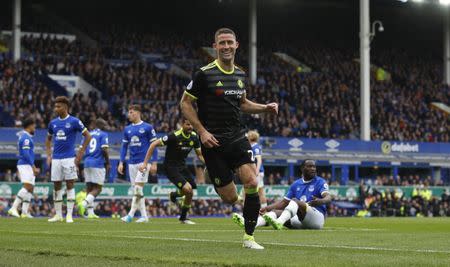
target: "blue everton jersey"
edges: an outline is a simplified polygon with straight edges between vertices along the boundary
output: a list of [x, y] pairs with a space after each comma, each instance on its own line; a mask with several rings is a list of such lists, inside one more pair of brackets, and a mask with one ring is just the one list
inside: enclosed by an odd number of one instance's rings
[[84, 168], [105, 168], [105, 161], [102, 150], [108, 147], [108, 134], [100, 129], [96, 129], [90, 132], [92, 138], [91, 139], [85, 153], [84, 158]]
[[56, 118], [51, 121], [48, 126], [48, 134], [53, 136], [53, 159], [59, 159], [70, 158], [75, 157], [75, 147], [76, 137], [78, 133], [82, 133], [87, 130], [83, 124], [78, 118], [69, 115], [64, 119]]
[[[127, 125], [124, 130], [124, 135], [122, 140], [123, 144], [128, 146], [130, 152], [129, 163], [134, 164], [142, 163], [144, 160], [148, 149], [150, 145], [156, 138], [156, 133], [152, 125], [141, 121], [140, 123]], [[121, 161], [123, 161], [126, 154], [126, 151], [121, 152]]]
[[[293, 183], [290, 187], [288, 192], [285, 197], [285, 199], [290, 200], [294, 198], [304, 202], [309, 202], [313, 200], [313, 196], [317, 198], [322, 198], [322, 194], [329, 191], [328, 185], [324, 179], [316, 175], [312, 180], [308, 181], [304, 181], [303, 178], [299, 179]], [[325, 215], [326, 213], [326, 205], [325, 205], [315, 207], [316, 209]]]
[[[255, 156], [261, 156], [262, 154], [262, 150], [261, 146], [257, 143], [255, 143], [251, 145], [254, 157]], [[262, 163], [261, 161], [261, 165], [259, 170], [257, 170], [261, 173], [264, 173], [264, 168]], [[256, 164], [256, 160], [255, 158], [255, 162]]]
[[34, 165], [34, 161], [35, 157], [34, 152], [34, 144], [32, 138], [32, 137], [28, 132], [24, 131], [20, 133], [20, 136], [18, 141], [19, 159], [16, 165]]

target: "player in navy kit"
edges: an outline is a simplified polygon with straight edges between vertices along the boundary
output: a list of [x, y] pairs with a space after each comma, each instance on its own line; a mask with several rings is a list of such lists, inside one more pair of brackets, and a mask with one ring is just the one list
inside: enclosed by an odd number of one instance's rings
[[144, 172], [139, 171], [139, 167], [144, 161], [148, 149], [151, 143], [157, 139], [155, 131], [152, 125], [142, 121], [141, 118], [141, 109], [139, 105], [130, 105], [128, 111], [128, 118], [131, 124], [126, 127], [125, 126], [120, 155], [120, 162], [118, 166], [118, 171], [120, 174], [124, 174], [124, 168], [123, 163], [125, 160], [128, 148], [130, 151], [128, 165], [130, 180], [133, 187], [134, 193], [132, 200], [131, 208], [127, 216], [120, 219], [127, 223], [131, 222], [137, 209], [139, 209], [142, 217], [135, 222], [146, 223], [148, 220], [143, 190], [144, 186], [148, 181], [149, 171], [153, 174], [156, 174], [157, 166], [157, 149], [153, 154], [151, 167]]
[[[55, 216], [47, 221], [52, 222], [63, 221], [62, 212], [62, 204], [63, 198], [62, 181], [66, 181], [67, 191], [67, 206], [66, 223], [73, 223], [72, 215], [75, 199], [75, 192], [74, 183], [78, 178], [77, 169], [87, 146], [92, 138], [89, 132], [81, 121], [77, 118], [69, 115], [69, 99], [64, 96], [57, 96], [55, 100], [54, 112], [59, 116], [52, 120], [48, 126], [48, 134], [46, 142], [47, 165], [51, 167], [51, 179], [54, 183], [54, 190]], [[84, 137], [84, 142], [76, 155], [75, 151], [76, 135], [81, 132]], [[52, 150], [52, 139], [53, 141], [53, 153]]]
[[85, 215], [86, 207], [88, 212], [88, 219], [95, 219], [99, 218], [94, 212], [93, 206], [95, 198], [100, 194], [106, 177], [108, 176], [110, 169], [110, 164], [108, 148], [109, 147], [108, 140], [108, 135], [105, 131], [107, 127], [107, 123], [102, 119], [97, 119], [94, 123], [94, 129], [90, 133], [92, 137], [84, 157], [84, 175], [87, 188], [86, 192], [87, 194], [86, 198], [78, 204], [78, 211], [81, 216]]
[[261, 213], [265, 213], [263, 216], [264, 220], [278, 230], [282, 229], [286, 222], [288, 227], [296, 229], [319, 229], [323, 228], [326, 212], [326, 205], [330, 203], [332, 199], [329, 193], [328, 185], [324, 179], [316, 175], [316, 168], [315, 161], [311, 160], [305, 160], [302, 164], [301, 169], [303, 177], [294, 182], [290, 187], [284, 199], [274, 204], [261, 209]]
[[193, 128], [191, 124], [187, 119], [183, 119], [182, 128], [169, 134], [164, 136], [151, 144], [143, 163], [139, 168], [142, 173], [147, 169], [147, 164], [150, 158], [157, 146], [166, 146], [166, 150], [164, 162], [164, 168], [168, 178], [178, 189], [176, 192], [170, 192], [170, 199], [172, 202], [176, 202], [176, 198], [183, 196], [184, 198], [181, 209], [181, 213], [179, 219], [182, 224], [196, 224], [187, 218], [187, 214], [191, 206], [193, 195], [193, 189], [197, 188], [196, 182], [193, 178], [191, 173], [186, 165], [186, 159], [193, 148], [200, 162], [204, 163], [204, 159], [201, 153], [200, 144], [197, 134], [193, 132]]
[[[19, 155], [19, 159], [17, 163], [17, 167], [20, 179], [23, 186], [18, 193], [12, 207], [8, 212], [9, 215], [16, 217], [29, 218], [33, 218], [28, 212], [29, 206], [32, 196], [34, 186], [35, 182], [35, 177], [39, 172], [39, 168], [36, 168], [34, 161], [35, 156], [34, 153], [34, 143], [32, 137], [35, 131], [35, 123], [33, 119], [30, 118], [23, 121], [23, 126], [24, 130], [20, 134], [18, 143]], [[22, 213], [20, 216], [17, 209], [22, 202]]]
[[[217, 54], [216, 60], [196, 71], [191, 82], [187, 86], [180, 103], [183, 114], [192, 124], [199, 135], [202, 145], [202, 150], [209, 176], [215, 187], [216, 191], [225, 202], [232, 204], [238, 202], [239, 198], [233, 179], [235, 173], [243, 183], [245, 194], [245, 202], [243, 212], [245, 219], [245, 233], [243, 237], [243, 247], [251, 249], [264, 249], [264, 247], [256, 243], [253, 235], [260, 208], [260, 203], [255, 165], [251, 157], [252, 150], [249, 142], [245, 137], [246, 130], [241, 119], [241, 112], [252, 114], [265, 113], [278, 114], [278, 103], [260, 104], [250, 101], [246, 95], [246, 73], [234, 64], [235, 53], [239, 45], [236, 39], [236, 34], [230, 28], [221, 28], [215, 32], [215, 41], [213, 45]], [[193, 102], [197, 103], [198, 111], [194, 107]]]

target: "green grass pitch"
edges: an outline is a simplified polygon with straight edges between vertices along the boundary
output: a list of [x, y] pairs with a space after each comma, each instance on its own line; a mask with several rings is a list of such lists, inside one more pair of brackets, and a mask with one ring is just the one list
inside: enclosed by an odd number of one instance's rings
[[194, 219], [198, 225], [180, 225], [176, 219], [153, 219], [147, 224], [125, 224], [116, 219], [102, 219], [94, 221], [78, 219], [72, 224], [61, 223], [51, 224], [44, 219], [26, 219], [0, 218], [0, 266], [155, 266], [395, 266], [450, 266], [450, 218], [328, 218], [325, 229], [320, 231], [304, 230], [294, 230], [274, 231], [267, 227], [256, 229], [256, 240], [267, 248], [262, 251], [245, 250], [241, 247], [242, 231], [227, 218]]

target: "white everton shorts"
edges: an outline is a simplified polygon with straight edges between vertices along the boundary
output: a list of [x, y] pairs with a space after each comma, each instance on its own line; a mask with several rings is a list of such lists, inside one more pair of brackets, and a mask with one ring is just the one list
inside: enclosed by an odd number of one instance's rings
[[264, 172], [259, 172], [257, 176], [258, 188], [263, 188], [264, 186]]
[[21, 183], [25, 183], [33, 185], [35, 184], [35, 176], [31, 165], [17, 165], [17, 170], [18, 168], [19, 175], [21, 182]]
[[55, 182], [57, 181], [76, 180], [78, 179], [77, 170], [74, 160], [76, 159], [74, 158], [67, 158], [63, 159], [52, 159], [51, 172], [51, 181]]
[[323, 214], [315, 208], [313, 207], [308, 206], [304, 220], [302, 221], [299, 220], [298, 216], [295, 216], [291, 218], [290, 223], [291, 221], [291, 226], [296, 229], [321, 229], [323, 228], [325, 219]]
[[129, 171], [130, 181], [133, 185], [136, 183], [147, 183], [148, 181], [149, 173], [149, 169], [147, 168], [146, 172], [143, 173], [139, 171], [139, 166], [142, 164], [140, 163], [136, 164], [129, 164]]
[[93, 183], [101, 185], [103, 185], [105, 180], [106, 173], [106, 169], [104, 168], [84, 168], [84, 172], [85, 182], [88, 183]]

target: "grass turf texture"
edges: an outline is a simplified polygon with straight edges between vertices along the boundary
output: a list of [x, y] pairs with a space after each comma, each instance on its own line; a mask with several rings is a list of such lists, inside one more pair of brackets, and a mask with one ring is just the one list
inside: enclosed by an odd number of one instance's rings
[[320, 231], [304, 230], [294, 230], [274, 231], [267, 227], [256, 229], [256, 240], [266, 247], [264, 251], [245, 250], [241, 246], [243, 230], [238, 228], [229, 218], [193, 219], [199, 224], [193, 225], [180, 225], [176, 219], [151, 219], [149, 224], [125, 224], [116, 219], [102, 219], [94, 221], [76, 218], [74, 224], [58, 223], [50, 224], [44, 219], [28, 219], [0, 218], [0, 266], [22, 266], [26, 265], [39, 266], [92, 266], [101, 264], [105, 266], [273, 266], [437, 266], [450, 266], [450, 218], [331, 218], [327, 220], [325, 229]]

